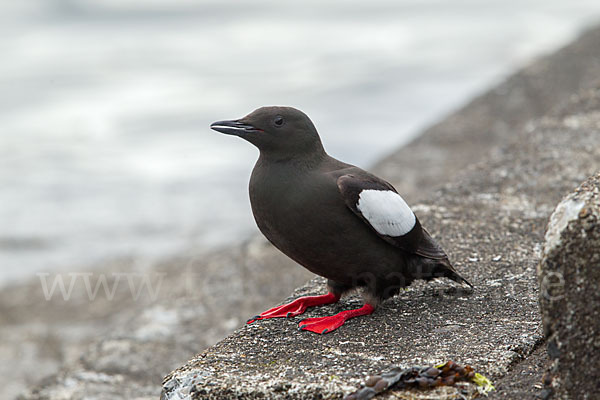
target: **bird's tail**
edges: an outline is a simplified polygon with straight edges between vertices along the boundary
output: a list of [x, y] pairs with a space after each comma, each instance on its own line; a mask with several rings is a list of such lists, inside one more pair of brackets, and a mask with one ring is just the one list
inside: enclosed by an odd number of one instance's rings
[[446, 277], [458, 283], [465, 284], [472, 288], [474, 286], [464, 278], [458, 274], [458, 273], [451, 264], [447, 258], [438, 262], [435, 275], [436, 276]]

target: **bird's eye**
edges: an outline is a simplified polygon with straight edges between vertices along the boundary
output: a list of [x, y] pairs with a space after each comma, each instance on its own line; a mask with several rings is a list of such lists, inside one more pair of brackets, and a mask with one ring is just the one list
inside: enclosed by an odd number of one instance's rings
[[284, 123], [285, 122], [282, 116], [276, 116], [274, 120], [274, 124], [278, 127], [282, 126]]

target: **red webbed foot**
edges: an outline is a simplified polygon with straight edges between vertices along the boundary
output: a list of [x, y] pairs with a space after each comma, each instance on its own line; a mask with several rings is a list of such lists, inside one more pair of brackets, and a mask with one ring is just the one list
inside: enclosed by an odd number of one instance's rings
[[299, 330], [305, 330], [320, 334], [329, 333], [343, 325], [348, 319], [364, 315], [369, 315], [374, 311], [374, 307], [368, 303], [357, 309], [343, 311], [333, 316], [313, 318], [309, 318], [302, 320], [299, 324]]
[[305, 312], [308, 307], [329, 304], [337, 302], [341, 296], [329, 293], [325, 295], [300, 297], [291, 302], [268, 310], [248, 320], [247, 325], [258, 320], [281, 317], [291, 317], [299, 315]]

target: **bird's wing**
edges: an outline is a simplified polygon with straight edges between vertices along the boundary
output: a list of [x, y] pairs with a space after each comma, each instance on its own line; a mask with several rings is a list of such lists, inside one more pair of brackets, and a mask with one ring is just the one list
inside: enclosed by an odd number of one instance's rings
[[404, 200], [397, 192], [392, 185], [372, 175], [360, 174], [349, 174], [340, 176], [337, 180], [337, 186], [346, 205], [351, 210], [374, 230], [377, 235], [389, 243], [405, 251], [429, 258], [442, 260], [447, 258], [446, 252], [433, 240], [426, 230], [422, 228], [418, 219]]

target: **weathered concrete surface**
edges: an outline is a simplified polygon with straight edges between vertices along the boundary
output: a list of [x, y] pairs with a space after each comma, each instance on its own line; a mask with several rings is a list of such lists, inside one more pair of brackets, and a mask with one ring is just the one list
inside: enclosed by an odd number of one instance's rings
[[[461, 364], [469, 364], [493, 378], [500, 378], [517, 362], [531, 353], [543, 339], [538, 307], [536, 268], [540, 258], [545, 225], [555, 205], [563, 195], [600, 168], [600, 113], [587, 106], [597, 101], [600, 91], [594, 88], [570, 99], [579, 106], [577, 114], [564, 115], [564, 111], [545, 117], [513, 135], [513, 143], [488, 154], [487, 161], [469, 167], [427, 200], [413, 208], [423, 223], [444, 246], [459, 271], [477, 287], [472, 294], [452, 290], [449, 282], [411, 287], [399, 296], [383, 304], [373, 316], [356, 319], [332, 333], [322, 336], [296, 331], [299, 318], [265, 320], [242, 328], [216, 345], [203, 352], [165, 378], [163, 399], [176, 399], [191, 392], [194, 398], [259, 398], [339, 398], [353, 389], [368, 375], [374, 374], [392, 365], [430, 364], [452, 359]], [[359, 302], [352, 297], [336, 305], [314, 309], [301, 317], [323, 316], [356, 306]], [[318, 278], [295, 292], [294, 296], [323, 292], [323, 282]]]
[[[550, 372], [552, 380], [549, 384], [556, 392], [558, 399], [600, 399], [600, 387], [597, 368], [600, 364], [600, 293], [598, 285], [600, 281], [600, 172], [586, 181], [574, 192], [565, 197], [557, 207], [550, 220], [547, 231], [543, 257], [538, 270], [540, 286], [540, 304], [549, 357], [553, 362]], [[593, 112], [600, 115], [600, 108], [595, 107]]]
[[[26, 386], [30, 387], [23, 399], [101, 398], [121, 399], [142, 398], [159, 398], [161, 377], [187, 360], [191, 354], [197, 353], [239, 327], [247, 317], [270, 307], [312, 276], [258, 239], [242, 246], [202, 257], [186, 257], [168, 261], [151, 268], [138, 266], [135, 260], [124, 261], [113, 266], [93, 269], [97, 274], [134, 271], [165, 275], [159, 294], [154, 298], [144, 295], [134, 302], [126, 285], [119, 288], [112, 300], [97, 299], [91, 302], [84, 293], [74, 297], [74, 301], [65, 302], [60, 298], [45, 301], [38, 281], [0, 291], [0, 359], [12, 361], [0, 363], [0, 398], [11, 398]], [[465, 166], [459, 159], [476, 160], [473, 155], [485, 156], [516, 139], [512, 128], [556, 105], [564, 102], [581, 87], [589, 87], [599, 76], [600, 46], [592, 38], [600, 36], [600, 29], [596, 29], [565, 49], [542, 60], [502, 85], [428, 131], [419, 139], [382, 164], [379, 173], [393, 181], [413, 203], [419, 196], [433, 202], [438, 197], [430, 197], [436, 183], [452, 180]], [[421, 164], [409, 164], [410, 157], [432, 153], [456, 153], [457, 164], [430, 162], [432, 173]], [[448, 308], [448, 337], [462, 325], [451, 325], [456, 318], [461, 323], [464, 315]], [[440, 219], [447, 211], [424, 207], [416, 212]], [[496, 261], [498, 270], [493, 285], [501, 285], [506, 281], [501, 268], [507, 260]], [[520, 97], [522, 81], [531, 83], [523, 102], [514, 103]], [[477, 140], [477, 134], [488, 134], [486, 129], [494, 129], [493, 140]], [[453, 253], [459, 269], [478, 262], [461, 260]], [[429, 288], [417, 294], [435, 300], [435, 291]], [[402, 185], [403, 178], [410, 182], [422, 182], [427, 186]], [[509, 201], [504, 207], [521, 207], [517, 201]], [[41, 378], [55, 373], [61, 367], [60, 373], [37, 384]], [[466, 147], [472, 155], [464, 151], [461, 144], [472, 143], [477, 147]], [[440, 237], [441, 227], [427, 224]], [[397, 301], [384, 307], [398, 306], [399, 311], [406, 312]], [[523, 103], [545, 104], [544, 110]], [[567, 113], [577, 115], [581, 103]], [[292, 321], [278, 321], [288, 327], [293, 328]], [[565, 190], [572, 189], [582, 180], [583, 176]], [[517, 345], [514, 360], [523, 351]], [[513, 306], [518, 310], [520, 299], [514, 299]], [[473, 272], [466, 268], [464, 272], [471, 278]], [[506, 280], [511, 287], [516, 278]], [[455, 251], [460, 242], [447, 250]], [[547, 92], [546, 87], [561, 88]], [[497, 231], [494, 238], [504, 237]], [[277, 289], [270, 284], [278, 281]], [[508, 337], [504, 347], [510, 347]], [[508, 108], [507, 103], [518, 105]], [[502, 122], [514, 120], [516, 124]]]
[[[501, 84], [473, 100], [461, 109], [426, 130], [413, 141], [382, 160], [375, 167], [373, 171], [396, 182], [398, 191], [411, 203], [427, 198], [430, 193], [423, 188], [437, 187], [470, 165], [486, 158], [491, 147], [504, 145], [513, 136], [513, 132], [521, 129], [532, 119], [542, 117], [580, 90], [597, 86], [600, 81], [600, 29], [593, 29], [582, 35], [577, 41], [549, 56], [543, 58], [513, 75]], [[416, 165], [427, 167], [415, 170]]]

